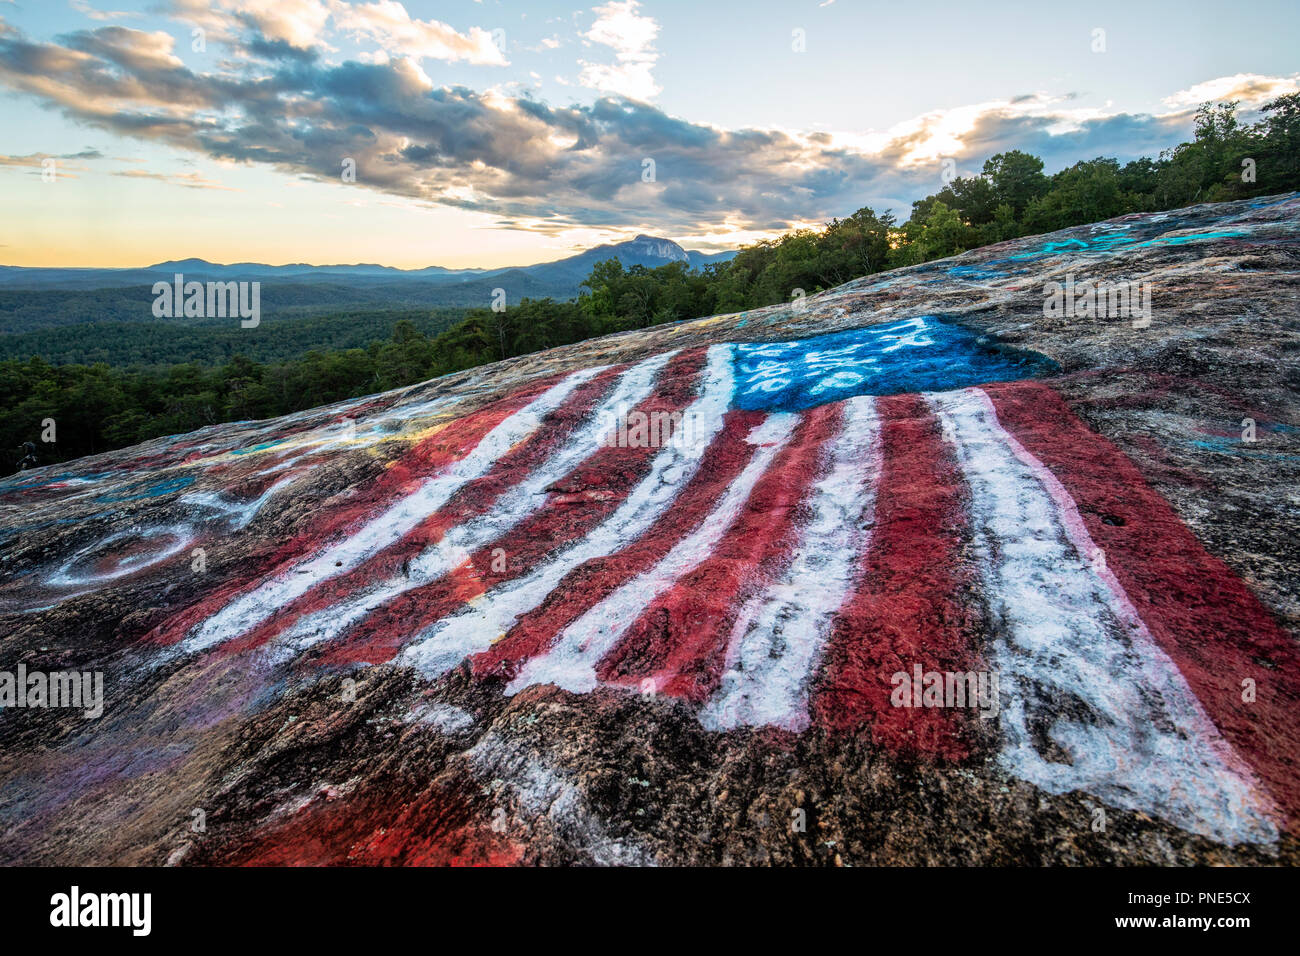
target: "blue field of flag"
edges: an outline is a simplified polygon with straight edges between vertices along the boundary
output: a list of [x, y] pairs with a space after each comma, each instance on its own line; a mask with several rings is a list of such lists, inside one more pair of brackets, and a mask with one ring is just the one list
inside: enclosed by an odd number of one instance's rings
[[974, 331], [928, 315], [894, 323], [786, 342], [768, 343], [738, 343], [735, 347], [735, 406], [749, 410], [799, 410], [857, 395], [941, 391], [984, 383], [1045, 375], [1056, 371], [1056, 364], [1040, 354], [987, 345]]

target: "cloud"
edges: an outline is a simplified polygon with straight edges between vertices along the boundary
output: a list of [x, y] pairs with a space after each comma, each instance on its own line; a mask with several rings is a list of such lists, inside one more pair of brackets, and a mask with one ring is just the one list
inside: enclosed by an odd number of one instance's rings
[[140, 179], [147, 179], [187, 188], [232, 191], [239, 191], [232, 187], [226, 186], [215, 180], [211, 180], [197, 173], [161, 173], [135, 168], [113, 172], [111, 175], [125, 178]]
[[1224, 102], [1238, 100], [1246, 107], [1255, 108], [1276, 97], [1300, 91], [1300, 74], [1280, 78], [1240, 73], [1235, 75], [1206, 81], [1166, 97], [1162, 101], [1168, 108], [1177, 109], [1196, 106], [1207, 101]]
[[171, 0], [169, 11], [174, 18], [204, 28], [216, 39], [230, 41], [246, 30], [252, 30], [261, 38], [272, 43], [282, 43], [297, 49], [307, 49], [320, 44], [332, 11], [324, 0], [205, 0]]
[[331, 11], [336, 27], [357, 37], [376, 42], [389, 54], [454, 62], [462, 60], [478, 65], [509, 65], [503, 51], [499, 48], [491, 33], [475, 26], [463, 34], [439, 20], [413, 20], [401, 3], [388, 0], [354, 6], [332, 0]]
[[[64, 160], [96, 159], [103, 157], [97, 150], [85, 150], [77, 153], [56, 155], [45, 153], [34, 153], [18, 156], [0, 154], [0, 166], [27, 167], [41, 168], [43, 160], [47, 159]], [[85, 169], [87, 167], [81, 166], [77, 168]]]
[[119, 11], [102, 11], [93, 7], [85, 0], [69, 0], [70, 6], [75, 10], [92, 20], [103, 21], [122, 19], [136, 18], [140, 16], [139, 12]]
[[[489, 214], [501, 225], [561, 235], [577, 229], [622, 230], [706, 237], [771, 232], [850, 213], [863, 205], [905, 213], [913, 199], [941, 188], [942, 158], [954, 158], [961, 173], [977, 171], [988, 156], [1014, 147], [1041, 155], [1051, 171], [1085, 157], [1150, 155], [1189, 136], [1194, 116], [1191, 106], [1159, 115], [1110, 113], [1078, 106], [1073, 97], [1033, 94], [929, 113], [883, 132], [869, 134], [719, 128], [675, 117], [647, 102], [606, 95], [587, 105], [552, 106], [505, 87], [484, 91], [434, 85], [412, 57], [328, 63], [319, 58], [256, 56], [214, 61], [214, 72], [197, 73], [175, 57], [167, 35], [111, 26], [71, 33], [52, 43], [33, 42], [0, 21], [0, 84], [92, 127], [216, 159], [272, 167], [291, 176]], [[356, 185], [341, 185], [339, 174], [344, 158], [356, 161]], [[654, 159], [655, 180], [643, 181], [644, 159]], [[1261, 90], [1286, 80], [1251, 78]], [[1237, 78], [1223, 78], [1214, 88], [1237, 88]]]
[[588, 43], [606, 46], [614, 51], [616, 63], [612, 64], [595, 63], [585, 60], [578, 61], [582, 69], [579, 81], [581, 85], [602, 92], [648, 102], [661, 92], [661, 87], [654, 81], [653, 70], [659, 55], [654, 46], [660, 27], [655, 19], [639, 15], [638, 0], [615, 0], [592, 9], [598, 15], [590, 29], [581, 35]]
[[476, 26], [463, 33], [440, 21], [414, 19], [399, 0], [382, 0], [357, 4], [326, 0], [171, 0], [169, 10], [174, 18], [205, 28], [213, 38], [261, 55], [278, 52], [281, 58], [304, 53], [299, 59], [312, 59], [318, 51], [334, 51], [327, 38], [340, 31], [357, 41], [377, 44], [381, 55], [391, 58], [405, 57], [487, 65], [509, 65], [491, 32]]
[[80, 160], [101, 159], [102, 155], [98, 150], [88, 149], [75, 153], [63, 154], [33, 153], [20, 156], [0, 154], [0, 168], [27, 168], [37, 175], [45, 174], [47, 160], [54, 160], [53, 167], [59, 177], [75, 179], [80, 178], [72, 172], [86, 172], [89, 168]]

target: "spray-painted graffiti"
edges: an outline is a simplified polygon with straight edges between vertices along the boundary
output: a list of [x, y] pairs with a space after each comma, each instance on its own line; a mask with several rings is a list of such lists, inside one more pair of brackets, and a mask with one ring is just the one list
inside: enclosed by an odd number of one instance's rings
[[[1183, 670], [1187, 649], [1205, 626], [1219, 629], [1224, 670], [1250, 667], [1249, 652], [1269, 618], [1235, 577], [1209, 558], [1163, 503], [1150, 494], [1139, 505], [1158, 533], [1139, 550], [1111, 541], [1078, 495], [1133, 470], [1118, 451], [1087, 431], [1043, 385], [1009, 382], [962, 388], [982, 355], [964, 331], [937, 320], [919, 319], [805, 341], [717, 346], [666, 353], [630, 366], [588, 369], [454, 423], [436, 439], [462, 451], [409, 481], [376, 490], [364, 508], [323, 522], [291, 550], [296, 557], [265, 567], [173, 617], [150, 637], [162, 662], [180, 655], [255, 653], [268, 664], [348, 669], [391, 660], [435, 680], [466, 661], [477, 675], [505, 677], [507, 694], [544, 682], [582, 693], [601, 685], [673, 695], [693, 703], [706, 726], [721, 730], [749, 724], [870, 731], [883, 744], [963, 760], [972, 732], [964, 713], [903, 714], [890, 705], [892, 661], [915, 661], [930, 669], [997, 668], [1006, 697], [999, 724], [1006, 770], [1052, 792], [1078, 789], [1226, 842], [1272, 841], [1295, 796], [1282, 755], [1257, 730], [1244, 734], [1198, 670]], [[691, 416], [698, 441], [655, 448], [609, 446], [599, 440], [610, 408], [657, 409]], [[1140, 595], [1212, 587], [1220, 598], [1213, 622], [1177, 615]], [[1065, 759], [1044, 757], [1029, 726], [1065, 696], [1077, 704], [1049, 722], [1047, 733]], [[986, 596], [983, 625], [956, 609], [972, 583]], [[931, 569], [932, 591], [917, 591], [906, 568], [919, 559]], [[995, 355], [984, 374], [1006, 378], [1029, 367]], [[951, 496], [909, 498], [928, 486], [954, 490]], [[843, 398], [871, 381], [883, 395]], [[1073, 455], [1086, 446], [1090, 476]], [[1291, 654], [1274, 628], [1277, 655]], [[927, 397], [896, 392], [928, 386]]]

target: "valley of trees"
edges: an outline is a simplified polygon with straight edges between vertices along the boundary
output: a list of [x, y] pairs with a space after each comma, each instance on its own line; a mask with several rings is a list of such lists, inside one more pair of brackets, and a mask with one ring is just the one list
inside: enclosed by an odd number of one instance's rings
[[[435, 335], [463, 320], [468, 310], [460, 307], [418, 308], [403, 307], [374, 310], [349, 310], [290, 317], [281, 312], [263, 316], [257, 330], [242, 329], [239, 323], [223, 318], [181, 318], [127, 321], [95, 321], [10, 334], [0, 334], [0, 361], [41, 356], [54, 365], [93, 365], [102, 363], [117, 368], [167, 367], [195, 362], [204, 365], [221, 364], [240, 356], [262, 363], [286, 361], [304, 356], [309, 349], [332, 351], [366, 347], [390, 337], [399, 321], [408, 320], [423, 334]], [[151, 303], [141, 306], [148, 313]]]
[[[54, 365], [39, 357], [0, 361], [0, 466], [11, 472], [26, 441], [35, 442], [40, 463], [65, 460], [223, 421], [269, 417], [413, 383], [474, 366], [604, 334], [789, 301], [795, 288], [810, 295], [865, 275], [940, 258], [996, 242], [1123, 215], [1300, 190], [1300, 93], [1269, 102], [1259, 123], [1240, 124], [1234, 104], [1205, 104], [1197, 114], [1194, 139], [1159, 155], [1126, 163], [1096, 157], [1046, 176], [1041, 159], [1016, 150], [992, 156], [977, 176], [960, 178], [914, 204], [906, 223], [865, 208], [816, 230], [799, 230], [743, 248], [733, 259], [694, 270], [680, 262], [652, 269], [609, 260], [596, 264], [576, 301], [525, 299], [498, 313], [485, 308], [374, 314], [363, 323], [346, 315], [277, 323], [277, 344], [233, 354], [239, 336], [215, 329], [204, 360], [144, 368], [129, 361], [133, 331], [119, 324], [61, 329], [99, 362]], [[57, 422], [57, 444], [41, 444], [42, 420]], [[358, 343], [358, 331], [382, 326], [392, 330], [385, 336]], [[21, 342], [4, 342], [0, 336], [0, 355], [14, 355]], [[1254, 182], [1243, 179], [1243, 160], [1253, 160]], [[104, 336], [128, 336], [110, 347]]]

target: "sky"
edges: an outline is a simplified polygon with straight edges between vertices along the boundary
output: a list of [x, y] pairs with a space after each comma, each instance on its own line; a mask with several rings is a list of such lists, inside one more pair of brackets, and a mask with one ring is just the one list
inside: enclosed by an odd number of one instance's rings
[[613, 0], [588, 6], [539, 0], [0, 0], [0, 265], [126, 267], [194, 256], [220, 262], [378, 263], [400, 267], [496, 267], [546, 261], [645, 232], [711, 252], [849, 214], [863, 206], [905, 217], [912, 201], [942, 188], [945, 169], [975, 174], [990, 155], [1014, 147], [1042, 156], [1050, 173], [1083, 158], [1153, 155], [1189, 137], [1198, 103], [1236, 99], [1246, 120], [1268, 99], [1300, 89], [1300, 4], [1179, 2], [1001, 3], [878, 3], [849, 0]]

